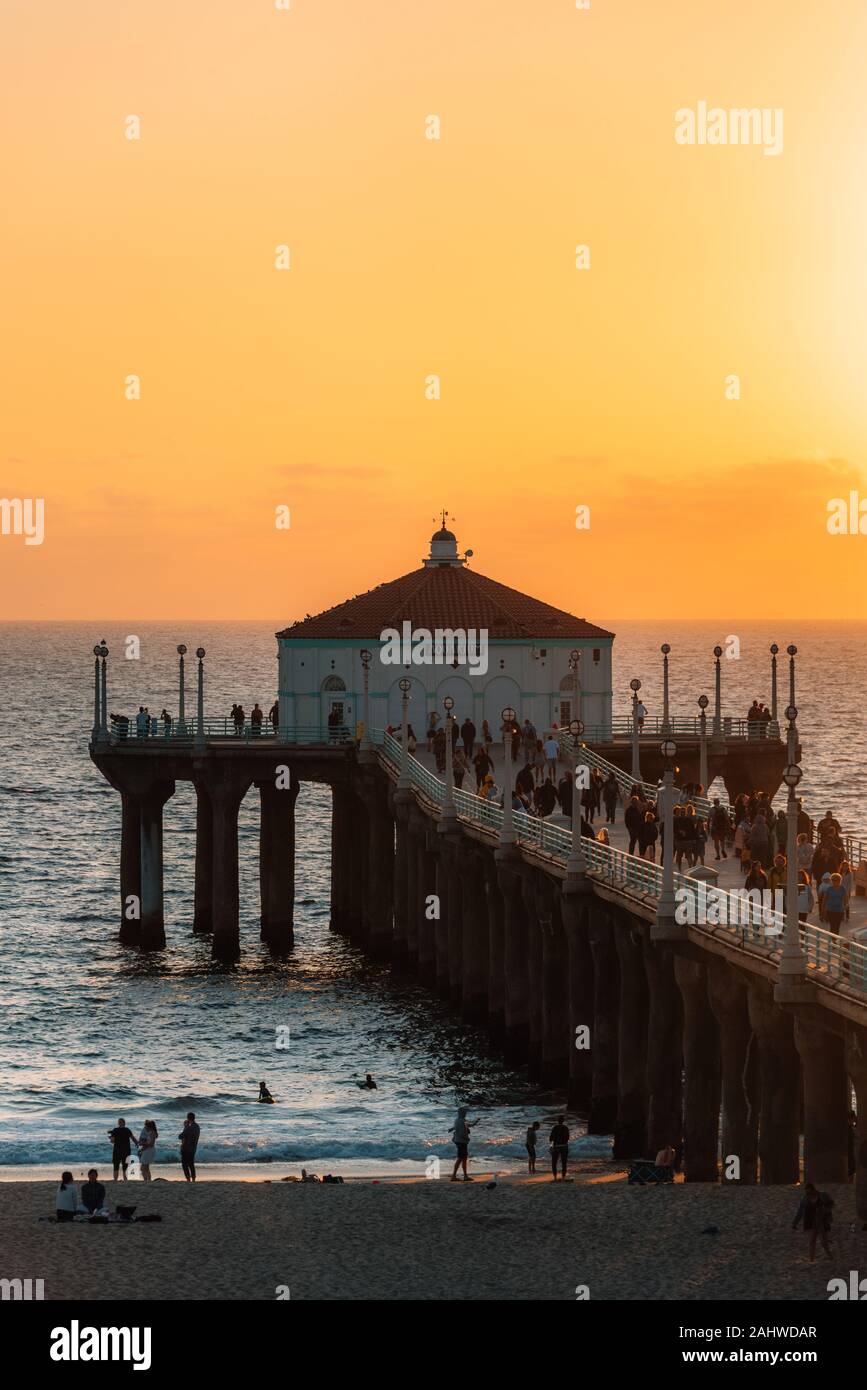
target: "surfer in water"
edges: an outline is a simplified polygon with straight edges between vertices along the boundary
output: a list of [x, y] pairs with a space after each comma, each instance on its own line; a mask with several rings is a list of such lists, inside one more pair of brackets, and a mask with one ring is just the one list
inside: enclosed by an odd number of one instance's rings
[[274, 1097], [271, 1094], [266, 1085], [265, 1081], [260, 1081], [259, 1086], [259, 1090], [258, 1101], [261, 1103], [271, 1104], [275, 1103]]
[[367, 1073], [363, 1082], [357, 1083], [361, 1089], [365, 1089], [370, 1090], [377, 1089], [377, 1085], [371, 1074]]

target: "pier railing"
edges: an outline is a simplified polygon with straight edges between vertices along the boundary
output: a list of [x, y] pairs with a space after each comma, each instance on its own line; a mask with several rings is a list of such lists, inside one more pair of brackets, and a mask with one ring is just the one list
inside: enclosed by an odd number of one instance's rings
[[[746, 902], [738, 893], [708, 886], [687, 876], [675, 872], [673, 881], [686, 922], [713, 937], [723, 933], [738, 941], [743, 948], [771, 959], [778, 959], [785, 927], [785, 915]], [[806, 923], [800, 923], [800, 939], [809, 969], [828, 983], [845, 986], [867, 995], [867, 946]], [[658, 900], [662, 891], [663, 866], [584, 836], [581, 847], [589, 870], [613, 885], [621, 886], [638, 896]], [[571, 830], [517, 810], [512, 817], [517, 840], [565, 863], [571, 850]], [[453, 793], [458, 818], [499, 832], [504, 817], [501, 805], [458, 788]], [[410, 779], [438, 808], [444, 804], [445, 783], [411, 755], [407, 760]], [[401, 743], [391, 735], [377, 730], [373, 739], [393, 768], [401, 768]]]
[[[355, 742], [355, 730], [348, 725], [328, 726], [323, 724], [274, 726], [263, 714], [262, 724], [256, 724], [247, 719], [241, 725], [229, 718], [219, 719], [208, 718], [202, 721], [203, 735], [207, 742], [221, 740], [248, 743], [272, 742], [290, 744], [346, 744]], [[194, 718], [185, 721], [183, 725], [177, 720], [165, 725], [161, 720], [149, 720], [147, 725], [138, 723], [134, 716], [128, 720], [114, 720], [108, 730], [110, 744], [131, 742], [155, 745], [170, 743], [192, 743], [198, 737], [198, 720]]]
[[[780, 727], [777, 721], [761, 722], [725, 715], [721, 717], [719, 737], [754, 742], [780, 739]], [[617, 715], [606, 725], [585, 725], [584, 736], [594, 742], [610, 742], [611, 738], [620, 739], [631, 739], [633, 735], [633, 719], [631, 715]], [[670, 716], [668, 723], [668, 731], [672, 737], [682, 736], [698, 739], [701, 731], [700, 716]], [[639, 734], [639, 740], [653, 739], [658, 741], [666, 732], [663, 717], [645, 715]], [[713, 716], [709, 714], [707, 718], [707, 730], [709, 741], [713, 736]]]

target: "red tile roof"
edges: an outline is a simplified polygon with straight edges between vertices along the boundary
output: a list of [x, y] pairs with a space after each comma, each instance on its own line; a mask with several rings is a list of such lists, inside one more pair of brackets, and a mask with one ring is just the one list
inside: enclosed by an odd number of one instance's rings
[[422, 567], [312, 617], [296, 622], [277, 634], [282, 639], [355, 639], [378, 640], [384, 628], [400, 628], [405, 619], [420, 628], [487, 629], [489, 639], [562, 639], [613, 638], [612, 633], [460, 565], [449, 564]]

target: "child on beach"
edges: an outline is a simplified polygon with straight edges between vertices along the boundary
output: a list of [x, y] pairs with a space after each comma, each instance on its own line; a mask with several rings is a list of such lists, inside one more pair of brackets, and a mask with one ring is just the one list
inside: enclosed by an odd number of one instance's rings
[[540, 1122], [536, 1121], [527, 1129], [526, 1136], [526, 1147], [528, 1155], [528, 1173], [533, 1174], [536, 1170], [536, 1142], [538, 1130], [540, 1129]]

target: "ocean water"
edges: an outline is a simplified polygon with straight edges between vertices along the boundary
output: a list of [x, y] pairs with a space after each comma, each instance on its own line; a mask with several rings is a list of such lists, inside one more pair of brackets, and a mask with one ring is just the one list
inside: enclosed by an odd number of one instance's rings
[[[269, 707], [275, 695], [277, 620], [267, 623], [41, 624], [0, 625], [0, 1175], [12, 1176], [24, 1165], [109, 1166], [107, 1130], [121, 1114], [137, 1133], [146, 1117], [160, 1129], [157, 1164], [177, 1163], [177, 1134], [188, 1109], [201, 1121], [201, 1164], [269, 1164], [358, 1173], [419, 1172], [431, 1153], [450, 1161], [448, 1134], [458, 1102], [467, 1102], [479, 1120], [471, 1152], [483, 1165], [508, 1170], [522, 1164], [524, 1130], [531, 1119], [552, 1120], [559, 1100], [504, 1067], [482, 1031], [463, 1024], [427, 989], [377, 963], [328, 929], [330, 795], [304, 784], [297, 803], [296, 945], [288, 957], [276, 961], [258, 940], [257, 798], [248, 795], [240, 819], [242, 961], [234, 966], [215, 965], [192, 929], [194, 794], [182, 783], [165, 810], [166, 950], [145, 956], [117, 943], [119, 802], [86, 753], [92, 719], [92, 644], [104, 637], [110, 646], [109, 709], [177, 709], [175, 645], [207, 647], [207, 715], [227, 715], [233, 700]], [[805, 796], [814, 811], [833, 807], [843, 822], [865, 829], [861, 740], [867, 624], [731, 624], [616, 623], [597, 613], [615, 629], [615, 711], [627, 711], [629, 679], [637, 673], [651, 714], [661, 707], [660, 641], [672, 642], [672, 710], [692, 714], [699, 693], [712, 693], [712, 646], [732, 633], [741, 639], [741, 660], [724, 663], [724, 709], [742, 715], [754, 696], [769, 701], [768, 644], [797, 642]], [[279, 1105], [257, 1105], [258, 1080], [265, 1078]], [[125, 638], [140, 637], [140, 659], [123, 659]], [[368, 1094], [356, 1086], [366, 1070], [374, 1073], [380, 1089]], [[605, 1140], [582, 1139], [578, 1152], [605, 1153]], [[275, 1046], [280, 1027], [289, 1028], [288, 1047]]]

